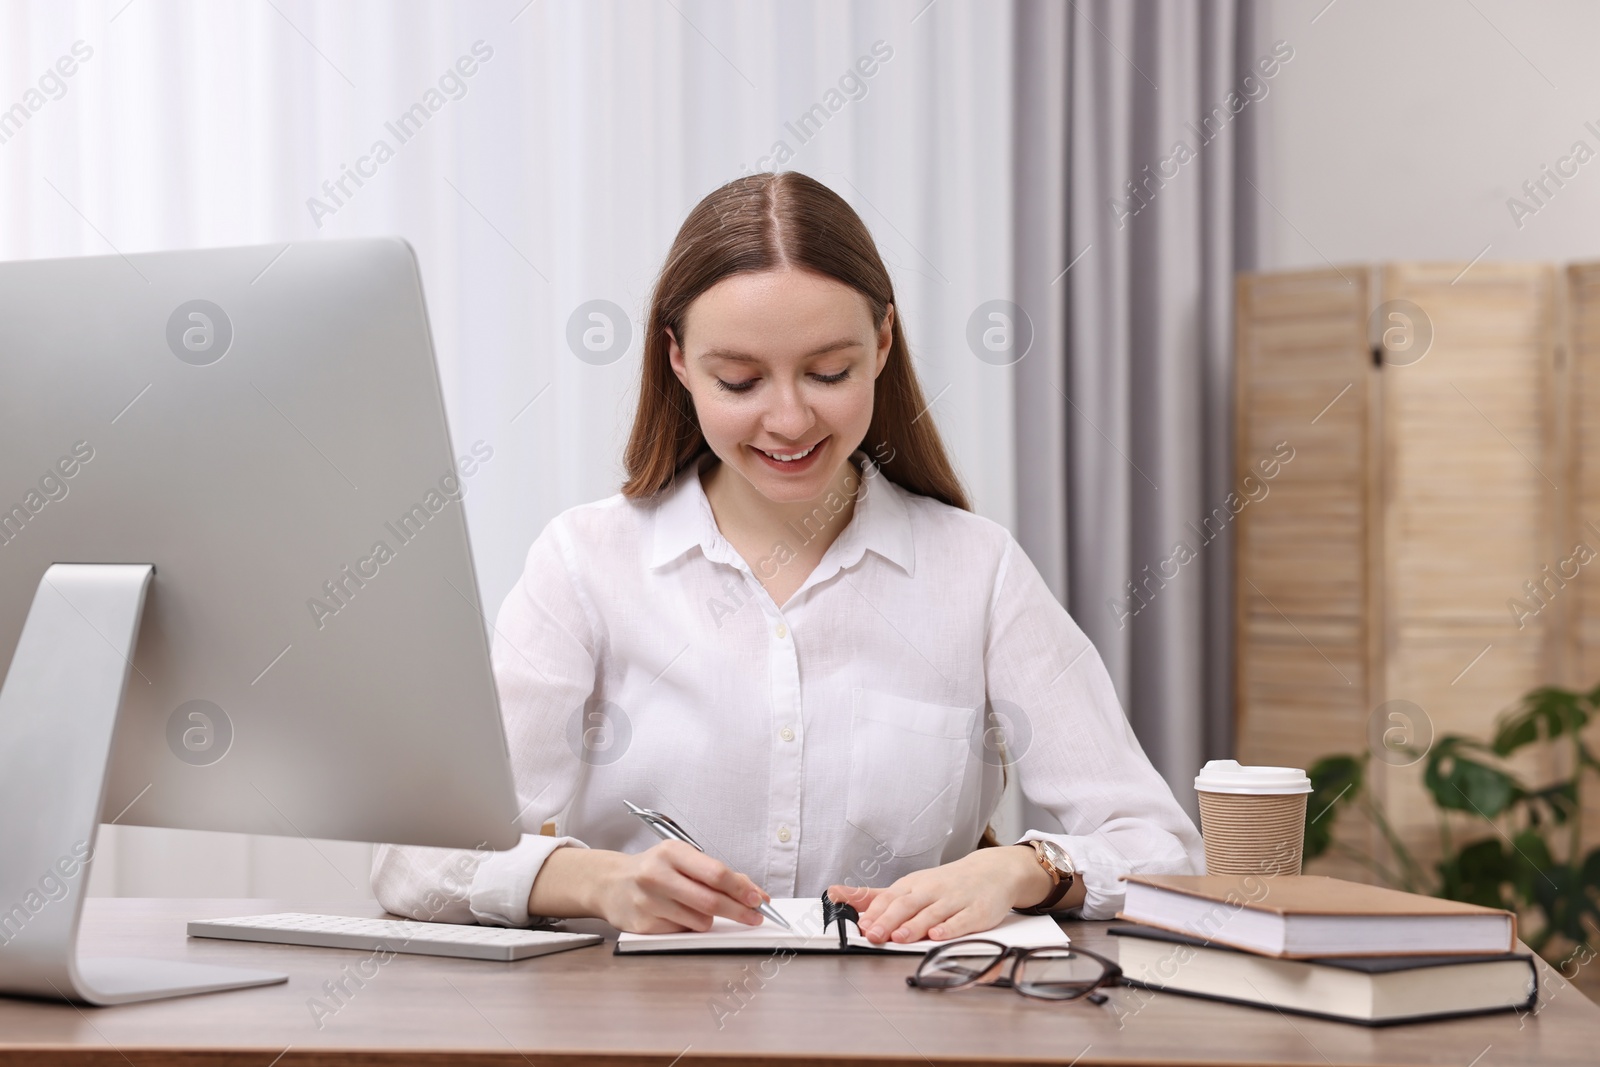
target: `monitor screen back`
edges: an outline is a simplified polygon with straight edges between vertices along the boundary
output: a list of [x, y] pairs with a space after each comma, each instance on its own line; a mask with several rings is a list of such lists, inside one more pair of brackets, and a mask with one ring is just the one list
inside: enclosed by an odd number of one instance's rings
[[507, 848], [518, 840], [517, 808], [461, 500], [488, 447], [452, 450], [415, 258], [401, 240], [370, 239], [0, 264], [0, 672], [8, 666], [41, 576], [52, 562], [155, 564], [118, 726], [101, 818], [130, 824], [447, 846]]

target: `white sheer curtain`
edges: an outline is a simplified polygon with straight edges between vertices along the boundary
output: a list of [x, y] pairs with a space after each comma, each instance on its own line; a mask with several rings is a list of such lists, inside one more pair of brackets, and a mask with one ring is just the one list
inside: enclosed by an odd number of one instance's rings
[[[1012, 8], [984, 0], [783, 2], [508, 0], [490, 3], [112, 0], [72, 4], [38, 0], [0, 7], [0, 102], [24, 112], [0, 128], [0, 258], [17, 259], [400, 233], [418, 250], [456, 443], [492, 442], [496, 457], [474, 481], [467, 503], [485, 605], [497, 609], [541, 526], [560, 510], [616, 491], [640, 348], [638, 329], [651, 280], [685, 212], [710, 189], [751, 169], [801, 169], [836, 189], [865, 219], [890, 264], [932, 409], [982, 513], [1014, 527], [1013, 369], [976, 358], [967, 343], [968, 316], [983, 301], [1011, 296]], [[103, 837], [90, 891], [166, 895], [273, 895], [328, 899], [367, 895], [367, 846], [113, 827]], [[635, 320], [627, 354], [604, 366], [578, 359], [566, 343], [568, 317], [588, 300], [611, 300]], [[402, 141], [389, 126], [419, 103], [426, 119]], [[46, 74], [80, 42], [89, 53], [67, 78]]]

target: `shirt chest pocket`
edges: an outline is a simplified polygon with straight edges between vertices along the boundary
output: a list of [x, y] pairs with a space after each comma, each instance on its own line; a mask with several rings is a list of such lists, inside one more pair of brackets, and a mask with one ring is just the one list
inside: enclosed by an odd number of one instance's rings
[[900, 858], [914, 856], [941, 846], [951, 832], [972, 748], [977, 709], [927, 703], [867, 689], [854, 689], [852, 703], [849, 786], [846, 810], [846, 821]]

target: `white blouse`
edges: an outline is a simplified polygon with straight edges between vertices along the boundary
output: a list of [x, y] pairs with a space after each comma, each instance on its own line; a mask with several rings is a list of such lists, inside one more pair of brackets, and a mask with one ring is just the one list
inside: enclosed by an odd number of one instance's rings
[[[546, 856], [562, 845], [638, 852], [659, 841], [623, 800], [671, 815], [711, 854], [779, 897], [815, 897], [833, 883], [885, 886], [904, 875], [972, 852], [1000, 798], [1004, 762], [1027, 798], [1060, 824], [1027, 831], [1018, 841], [1052, 838], [1070, 853], [1088, 889], [1082, 916], [1109, 919], [1121, 904], [1124, 873], [1194, 873], [1203, 869], [1202, 839], [1136, 741], [1099, 656], [1005, 527], [895, 485], [859, 450], [855, 513], [805, 582], [780, 609], [718, 528], [698, 475], [709, 453], [655, 498], [637, 503], [619, 495], [569, 510], [552, 520], [530, 549], [525, 572], [498, 614], [492, 657], [526, 830], [519, 845], [503, 853], [379, 845], [371, 874], [375, 897], [392, 913], [425, 920], [519, 926], [541, 921], [526, 910], [530, 890]], [[823, 524], [806, 522], [758, 566], [769, 576]], [[537, 833], [552, 818], [561, 837]]]

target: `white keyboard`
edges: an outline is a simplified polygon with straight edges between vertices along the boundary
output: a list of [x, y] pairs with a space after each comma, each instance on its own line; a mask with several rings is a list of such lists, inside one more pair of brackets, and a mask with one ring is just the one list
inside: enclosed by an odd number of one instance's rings
[[186, 925], [189, 936], [337, 948], [360, 949], [502, 961], [513, 961], [603, 942], [602, 936], [563, 931], [436, 923], [301, 913], [279, 913], [231, 918], [192, 920]]

